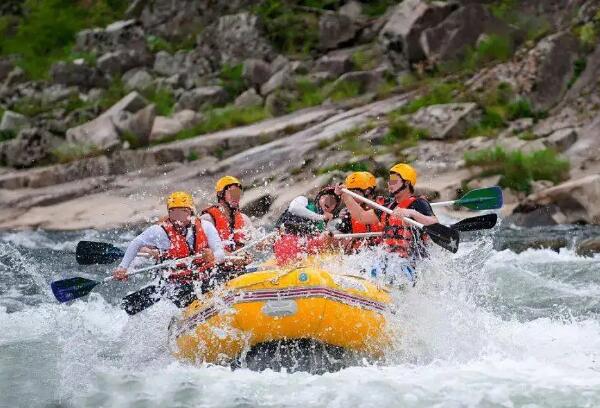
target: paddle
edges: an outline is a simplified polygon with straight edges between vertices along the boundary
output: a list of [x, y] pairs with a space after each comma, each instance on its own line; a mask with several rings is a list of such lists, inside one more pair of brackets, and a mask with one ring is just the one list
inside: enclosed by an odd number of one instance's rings
[[108, 243], [89, 241], [81, 241], [77, 244], [76, 251], [76, 259], [78, 264], [82, 265], [105, 264], [109, 264], [114, 262], [124, 256], [124, 251]]
[[[424, 225], [406, 217], [402, 217], [405, 222], [421, 229], [428, 234], [433, 242], [445, 249], [456, 254], [460, 240], [458, 231], [454, 229], [445, 226], [438, 223], [430, 225]], [[372, 207], [391, 215], [394, 212], [390, 209], [368, 199], [347, 189], [343, 188], [342, 191], [348, 194], [356, 199], [365, 203]]]
[[501, 187], [495, 186], [494, 187], [490, 187], [472, 190], [470, 191], [461, 198], [457, 200], [448, 201], [431, 203], [432, 208], [433, 207], [454, 205], [465, 207], [475, 211], [497, 209], [501, 208], [503, 204], [503, 199]]
[[462, 232], [469, 231], [475, 231], [493, 228], [497, 222], [497, 214], [493, 213], [464, 219], [454, 224], [450, 225], [450, 228], [455, 229]]

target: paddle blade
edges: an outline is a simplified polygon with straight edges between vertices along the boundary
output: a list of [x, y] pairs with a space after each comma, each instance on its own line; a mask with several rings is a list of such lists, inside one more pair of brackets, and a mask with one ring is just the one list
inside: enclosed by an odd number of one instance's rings
[[464, 219], [450, 226], [453, 229], [460, 231], [473, 231], [489, 229], [493, 228], [497, 222], [497, 214], [485, 214], [485, 215]]
[[451, 252], [456, 253], [458, 249], [460, 239], [458, 231], [456, 230], [437, 223], [423, 227], [425, 232], [427, 232], [433, 242], [447, 250]]
[[103, 264], [110, 264], [123, 257], [124, 253], [122, 250], [108, 243], [88, 241], [81, 241], [77, 244], [76, 253], [76, 259], [78, 263], [82, 265]]
[[57, 300], [62, 303], [70, 301], [84, 296], [91, 292], [92, 289], [100, 283], [100, 282], [79, 277], [72, 278], [56, 281], [51, 283], [51, 288], [54, 295]]
[[455, 205], [462, 206], [476, 211], [485, 210], [498, 209], [502, 207], [503, 201], [502, 191], [500, 187], [495, 186], [486, 188], [471, 190], [464, 196], [455, 202]]
[[127, 314], [134, 315], [153, 305], [162, 299], [158, 288], [154, 285], [150, 285], [128, 295], [124, 297], [121, 304], [121, 308], [126, 311]]

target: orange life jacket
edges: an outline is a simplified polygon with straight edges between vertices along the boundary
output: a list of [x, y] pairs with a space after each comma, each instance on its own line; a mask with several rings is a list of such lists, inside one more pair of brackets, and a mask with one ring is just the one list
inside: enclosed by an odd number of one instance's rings
[[[203, 210], [201, 214], [208, 214], [214, 219], [215, 227], [222, 241], [224, 241], [224, 248], [227, 252], [231, 252], [244, 246], [245, 242], [245, 237], [241, 230], [245, 227], [244, 219], [241, 212], [238, 210], [233, 210], [233, 225], [231, 225], [227, 216], [223, 212], [218, 205], [214, 205]], [[230, 244], [225, 244], [225, 241], [234, 242]]]
[[[185, 236], [178, 232], [170, 220], [163, 221], [160, 225], [166, 233], [170, 242], [170, 249], [161, 255], [161, 261], [185, 258], [199, 253], [208, 248], [208, 240], [202, 228], [200, 219], [195, 219], [193, 224], [195, 236], [194, 247], [190, 248]], [[169, 279], [186, 282], [190, 281], [195, 278], [201, 278], [204, 272], [214, 267], [214, 263], [201, 259], [196, 259], [191, 262], [194, 266], [192, 271], [185, 264], [177, 265], [174, 271], [169, 275]]]
[[323, 251], [327, 248], [325, 239], [322, 235], [316, 236], [307, 236], [303, 237], [293, 234], [283, 234], [277, 239], [273, 245], [273, 250], [278, 266], [283, 266], [292, 262], [300, 260], [305, 254], [316, 254]]
[[[381, 232], [385, 229], [381, 221], [375, 224], [364, 224], [352, 218], [351, 214], [348, 214], [350, 218], [351, 224], [351, 232], [354, 233]], [[351, 243], [349, 248], [349, 252], [355, 252], [366, 246], [372, 246], [379, 245], [383, 241], [382, 237], [372, 237], [365, 239], [353, 239]], [[383, 197], [377, 197], [376, 202], [381, 205], [384, 205], [384, 201]]]
[[[415, 238], [411, 226], [404, 222], [402, 218], [383, 213], [382, 215], [381, 222], [383, 226], [383, 232], [384, 242], [389, 251], [396, 253], [402, 257], [407, 258], [411, 255], [411, 251], [413, 246], [413, 241]], [[392, 205], [391, 209], [398, 207], [399, 208], [408, 208], [411, 204], [417, 200], [417, 197], [411, 196], [396, 205]]]

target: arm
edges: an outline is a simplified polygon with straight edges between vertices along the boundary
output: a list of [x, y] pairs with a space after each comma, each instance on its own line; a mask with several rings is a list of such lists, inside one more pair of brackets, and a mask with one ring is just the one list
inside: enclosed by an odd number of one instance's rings
[[168, 238], [162, 228], [157, 225], [153, 225], [144, 231], [131, 241], [119, 266], [119, 268], [127, 269], [142, 247], [155, 247], [159, 249], [164, 249], [161, 241]]
[[420, 223], [424, 225], [431, 225], [439, 222], [432, 209], [429, 203], [425, 199], [419, 198], [407, 209], [395, 209], [394, 212], [395, 215], [401, 217], [407, 217], [411, 218]]
[[410, 215], [409, 216], [416, 221], [424, 225], [431, 225], [433, 224], [440, 223], [435, 215], [431, 216], [429, 216], [422, 214], [416, 210], [413, 209], [409, 210], [410, 211]]
[[209, 248], [212, 250], [216, 262], [218, 263], [222, 262], [225, 257], [225, 253], [223, 248], [223, 244], [214, 225], [210, 222], [203, 219], [201, 221], [204, 232], [207, 238]]
[[350, 196], [348, 194], [342, 193], [341, 196], [345, 204], [353, 219], [354, 219], [363, 224], [370, 225], [376, 224], [380, 221], [373, 209], [365, 210]]
[[200, 220], [202, 221], [206, 221], [210, 223], [214, 226], [214, 221], [211, 215], [207, 213], [200, 215]]
[[306, 208], [308, 204], [308, 200], [305, 196], [300, 196], [292, 200], [289, 205], [288, 210], [291, 214], [314, 221], [321, 221], [326, 220], [324, 216], [316, 213]]

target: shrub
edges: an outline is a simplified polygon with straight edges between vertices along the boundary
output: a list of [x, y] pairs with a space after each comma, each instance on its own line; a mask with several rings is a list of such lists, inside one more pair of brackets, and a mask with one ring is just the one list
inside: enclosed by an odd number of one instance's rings
[[296, 99], [292, 101], [288, 109], [290, 112], [309, 107], [319, 105], [325, 100], [325, 96], [321, 87], [314, 83], [304, 78], [301, 78], [296, 81], [295, 87], [299, 94], [299, 95]]
[[155, 104], [157, 114], [163, 116], [168, 116], [172, 113], [175, 102], [175, 99], [172, 91], [166, 88], [150, 88], [142, 92], [143, 96], [151, 102]]
[[11, 129], [7, 129], [5, 130], [0, 130], [0, 142], [4, 142], [5, 141], [10, 140], [16, 137], [16, 135], [17, 135], [15, 131]]
[[352, 81], [341, 81], [333, 84], [331, 88], [327, 90], [327, 96], [332, 100], [336, 102], [355, 97], [360, 95], [361, 91], [360, 84], [356, 82]]
[[512, 120], [529, 117], [531, 118], [535, 118], [536, 114], [530, 102], [525, 98], [518, 98], [512, 102], [507, 105], [507, 119]]
[[514, 151], [508, 152], [498, 146], [497, 148], [465, 153], [464, 157], [467, 166], [481, 166], [484, 170], [484, 175], [497, 174], [501, 175], [500, 185], [518, 191], [529, 193], [531, 189], [531, 182], [537, 180], [547, 180], [557, 183], [566, 179], [568, 175], [569, 165], [568, 161], [560, 158], [557, 153], [550, 149], [546, 149], [530, 153], [524, 153], [520, 151]]
[[411, 126], [397, 113], [392, 113], [388, 115], [389, 123], [389, 132], [384, 136], [383, 141], [384, 145], [394, 146], [398, 150], [399, 150], [416, 145], [421, 138], [426, 137], [427, 133], [425, 130], [415, 128]]
[[401, 113], [413, 113], [424, 107], [439, 104], [444, 104], [452, 102], [454, 98], [454, 92], [461, 88], [458, 83], [437, 83], [424, 95], [411, 101], [401, 109]]
[[219, 75], [220, 81], [221, 86], [226, 90], [230, 97], [234, 97], [242, 93], [246, 89], [246, 85], [244, 80], [242, 76], [243, 68], [243, 64], [232, 65], [224, 64], [221, 70]]

